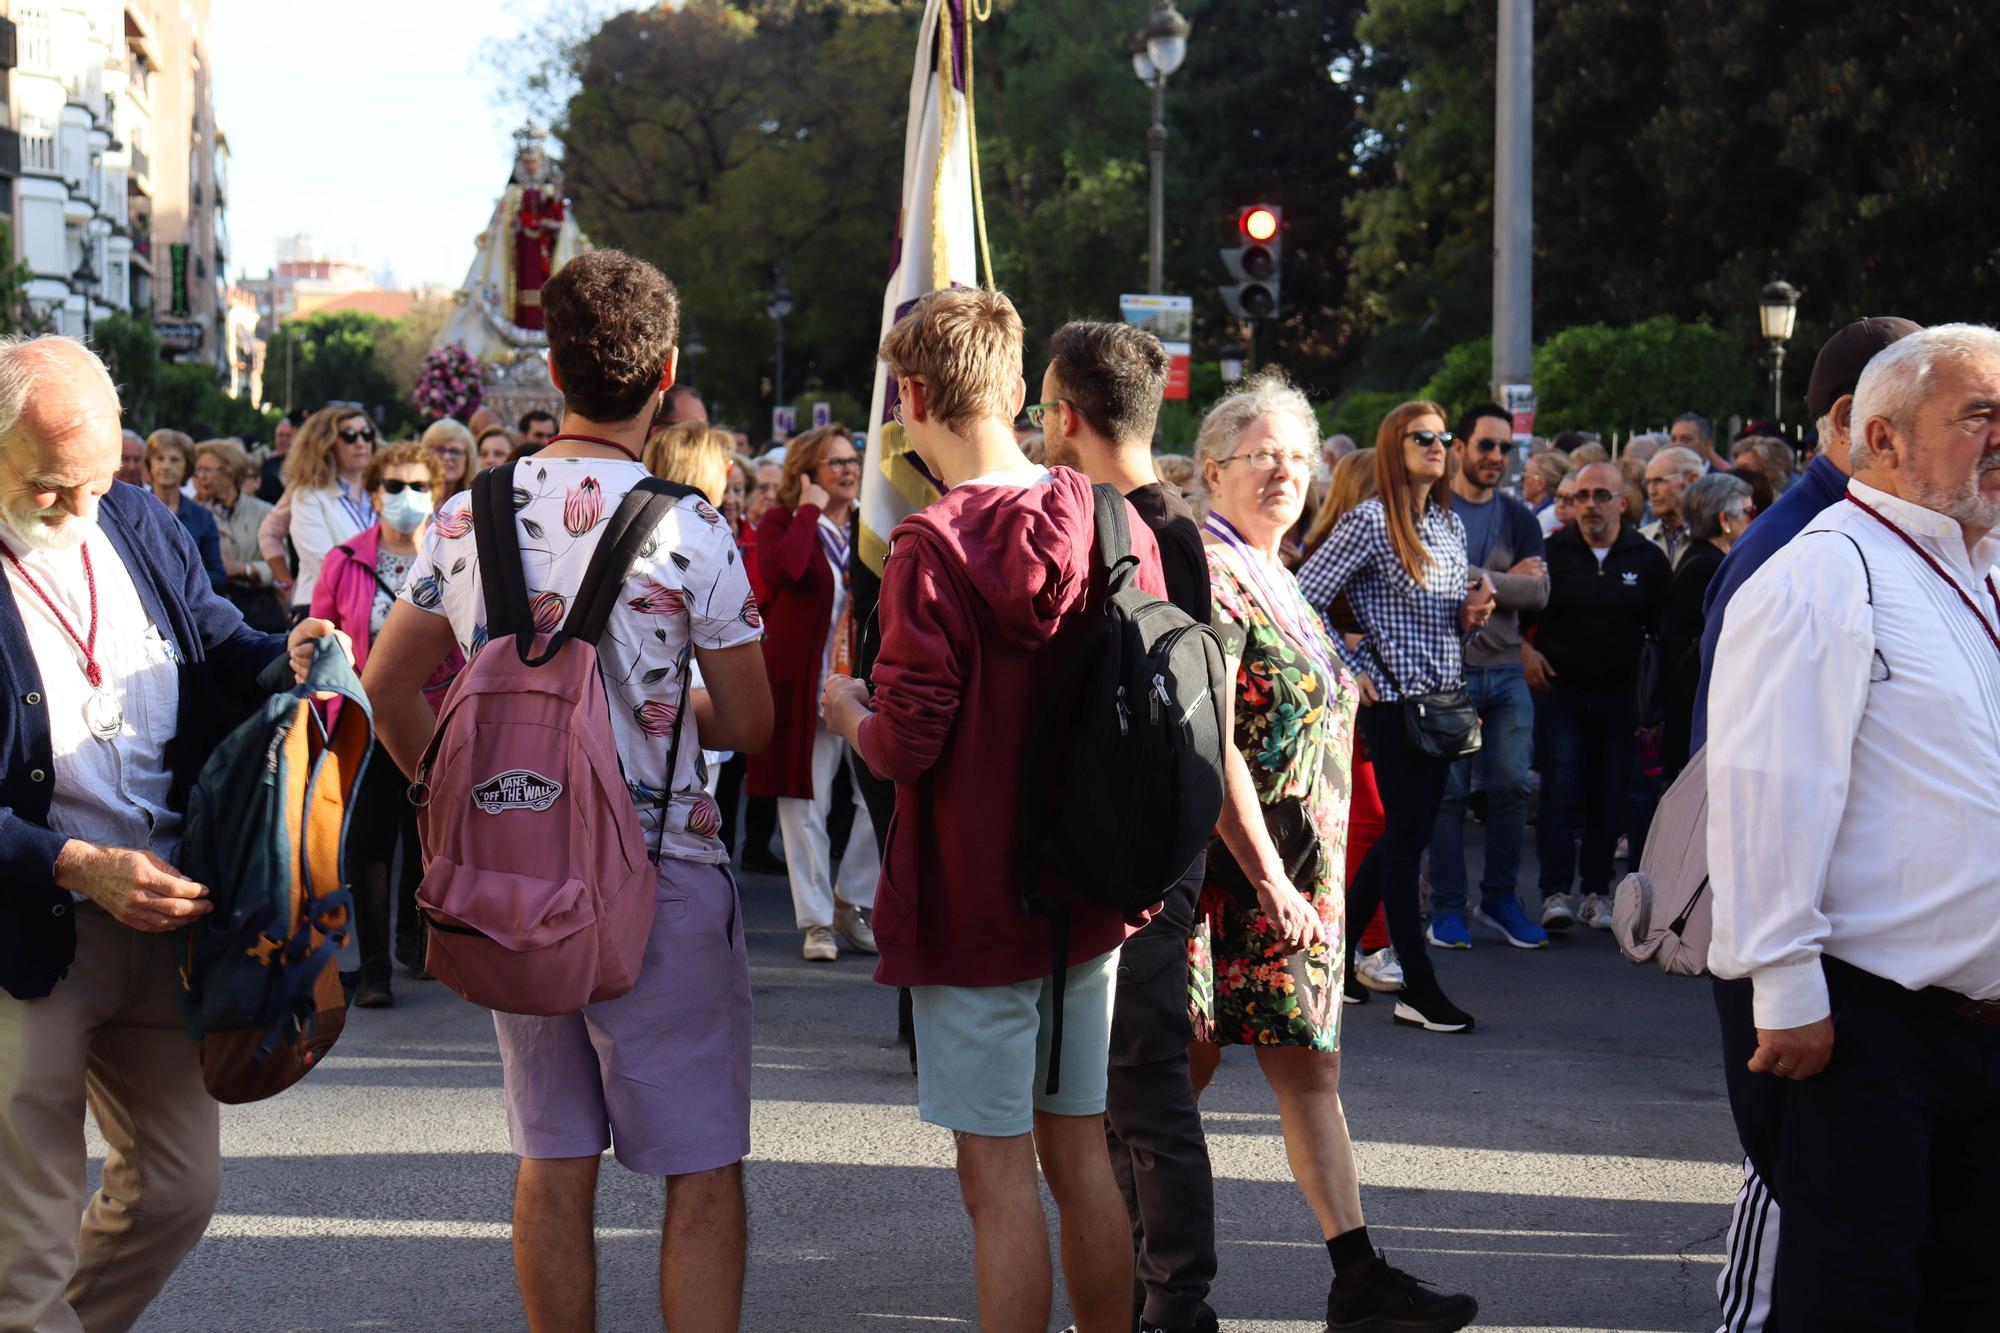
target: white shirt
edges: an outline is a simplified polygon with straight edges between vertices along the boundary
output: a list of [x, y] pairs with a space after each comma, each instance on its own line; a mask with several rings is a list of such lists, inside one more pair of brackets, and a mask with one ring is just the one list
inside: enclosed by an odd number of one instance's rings
[[[762, 622], [735, 541], [718, 513], [703, 500], [686, 496], [670, 511], [656, 532], [657, 544], [636, 559], [597, 650], [607, 692], [613, 736], [642, 828], [655, 843], [667, 754], [683, 691], [681, 664], [692, 661], [690, 647], [724, 649], [760, 639]], [[539, 629], [552, 632], [566, 617], [605, 524], [637, 481], [648, 474], [642, 465], [622, 459], [533, 456], [515, 469], [517, 526], [530, 605]], [[447, 618], [468, 660], [487, 642], [484, 599], [471, 514], [470, 490], [446, 500], [430, 526], [399, 599]], [[662, 850], [666, 857], [720, 865], [729, 858], [719, 839], [720, 809], [707, 790], [699, 733], [691, 711], [683, 726]]]
[[[1844, 500], [1827, 509], [1745, 583], [1728, 606], [1709, 691], [1708, 846], [1715, 915], [1709, 967], [1719, 976], [1753, 979], [1756, 1025], [1773, 1030], [1803, 1026], [1829, 1014], [1821, 953], [1914, 990], [1936, 985], [1980, 1000], [2000, 996], [2000, 861], [1991, 853], [2000, 830], [2000, 653], [1950, 586], [1898, 537], [1857, 506]], [[2000, 554], [2000, 538], [1988, 538], [1969, 560], [1961, 529], [1949, 518], [1854, 481], [1849, 492], [1895, 523], [1935, 558], [1998, 632], [1995, 607], [1984, 583]]]
[[131, 576], [109, 538], [93, 523], [84, 547], [53, 551], [27, 548], [9, 532], [0, 539], [86, 642], [90, 639], [91, 599], [81, 556], [87, 547], [97, 588], [96, 656], [104, 684], [122, 702], [123, 729], [111, 740], [97, 738], [84, 718], [92, 689], [85, 674], [83, 653], [39, 595], [21, 578], [12, 561], [1, 561], [41, 678], [39, 690], [48, 716], [53, 756], [53, 779], [48, 826], [56, 832], [101, 846], [152, 851], [171, 864], [178, 854], [183, 819], [168, 806], [171, 780], [163, 755], [177, 728], [178, 675], [173, 653], [146, 613]]

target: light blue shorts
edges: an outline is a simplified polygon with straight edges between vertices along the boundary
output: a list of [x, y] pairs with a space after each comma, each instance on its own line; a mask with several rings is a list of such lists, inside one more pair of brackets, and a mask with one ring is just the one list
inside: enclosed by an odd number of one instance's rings
[[1073, 1116], [1101, 1116], [1106, 1104], [1109, 1045], [1119, 951], [1115, 950], [1069, 969], [1065, 981], [1063, 1042], [1057, 1095], [1045, 1096], [1054, 1013], [1053, 977], [996, 987], [927, 986], [911, 988], [918, 1055], [919, 1111], [923, 1121], [961, 1132], [1001, 1138], [1031, 1133], [1034, 1112]]

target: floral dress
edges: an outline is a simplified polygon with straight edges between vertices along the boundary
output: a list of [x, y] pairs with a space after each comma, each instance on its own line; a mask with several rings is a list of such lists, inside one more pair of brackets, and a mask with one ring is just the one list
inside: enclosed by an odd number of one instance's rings
[[[1208, 545], [1213, 625], [1229, 658], [1238, 659], [1233, 740], [1244, 756], [1261, 803], [1300, 798], [1321, 840], [1320, 870], [1310, 897], [1325, 927], [1328, 944], [1287, 957], [1281, 953], [1276, 925], [1258, 906], [1243, 907], [1211, 878], [1201, 894], [1190, 942], [1190, 1016], [1196, 1039], [1221, 1044], [1301, 1046], [1324, 1052], [1337, 1051], [1343, 963], [1342, 922], [1350, 771], [1357, 689], [1328, 641], [1318, 645], [1319, 657], [1335, 665], [1331, 680], [1267, 614], [1238, 554], [1226, 547]], [[1325, 640], [1325, 630], [1288, 573], [1266, 580], [1299, 605], [1291, 618]]]

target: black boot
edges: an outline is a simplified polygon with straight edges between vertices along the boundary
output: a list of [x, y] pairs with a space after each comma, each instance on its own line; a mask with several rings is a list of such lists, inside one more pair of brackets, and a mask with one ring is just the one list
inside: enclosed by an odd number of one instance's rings
[[353, 1002], [358, 1008], [391, 1008], [395, 1003], [387, 968], [378, 971], [364, 968], [358, 981]]
[[1345, 1284], [1337, 1278], [1328, 1296], [1327, 1327], [1330, 1333], [1453, 1333], [1471, 1323], [1478, 1311], [1477, 1303], [1470, 1295], [1438, 1293], [1418, 1279], [1390, 1265], [1378, 1252], [1358, 1278]]
[[1428, 1031], [1444, 1033], [1470, 1032], [1475, 1024], [1473, 1016], [1452, 1003], [1445, 995], [1431, 970], [1411, 970], [1406, 967], [1406, 981], [1403, 990], [1397, 994], [1394, 1018], [1397, 1023], [1421, 1027]]

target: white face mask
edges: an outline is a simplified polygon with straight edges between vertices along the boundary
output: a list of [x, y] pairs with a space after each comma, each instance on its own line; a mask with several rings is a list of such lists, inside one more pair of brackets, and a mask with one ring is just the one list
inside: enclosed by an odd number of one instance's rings
[[407, 533], [417, 531], [433, 513], [429, 496], [407, 488], [399, 492], [385, 496], [382, 512], [384, 522], [399, 532]]

